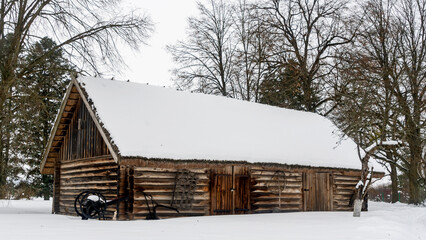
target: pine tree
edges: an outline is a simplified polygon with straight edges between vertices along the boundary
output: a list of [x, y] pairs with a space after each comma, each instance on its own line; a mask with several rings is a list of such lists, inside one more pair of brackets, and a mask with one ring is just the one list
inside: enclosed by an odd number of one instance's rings
[[[43, 151], [47, 143], [51, 128], [60, 105], [62, 97], [70, 80], [70, 74], [73, 69], [72, 65], [64, 58], [62, 50], [58, 49], [48, 56], [47, 59], [34, 66], [32, 73], [27, 75], [22, 79], [22, 83], [26, 88], [29, 106], [24, 113], [24, 117], [28, 119], [26, 128], [27, 136], [22, 142], [26, 142], [25, 149], [20, 149], [26, 159], [29, 169], [27, 173], [27, 180], [34, 189], [38, 196], [44, 196], [45, 200], [49, 198], [51, 190], [51, 184], [52, 180], [50, 175], [41, 175], [39, 167]], [[33, 62], [37, 58], [54, 48], [57, 44], [52, 40], [45, 37], [31, 47], [24, 61]]]
[[[17, 80], [11, 92], [11, 96], [6, 103], [5, 109], [9, 112], [3, 115], [8, 118], [3, 123], [8, 125], [5, 129], [5, 137], [2, 142], [6, 143], [3, 149], [4, 158], [10, 159], [5, 167], [4, 165], [4, 186], [10, 186], [4, 191], [8, 191], [7, 195], [17, 195], [12, 193], [18, 189], [21, 191], [31, 195], [42, 196], [47, 200], [51, 194], [52, 176], [40, 175], [40, 161], [50, 133], [56, 113], [59, 108], [62, 97], [70, 80], [70, 74], [73, 70], [73, 67], [63, 55], [62, 48], [54, 51], [44, 60], [39, 62], [31, 69], [30, 73]], [[47, 52], [56, 47], [56, 43], [52, 40], [46, 37], [27, 48], [20, 57], [20, 64], [25, 65], [44, 55]]]
[[287, 62], [274, 67], [274, 70], [270, 72], [260, 86], [260, 102], [266, 104], [287, 108], [300, 110], [304, 110], [303, 101], [303, 97], [301, 85], [300, 86], [299, 72], [295, 62], [296, 61], [290, 60]]

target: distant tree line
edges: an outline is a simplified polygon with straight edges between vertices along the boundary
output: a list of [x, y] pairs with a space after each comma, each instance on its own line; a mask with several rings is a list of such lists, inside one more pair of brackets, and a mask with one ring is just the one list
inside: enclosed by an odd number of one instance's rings
[[[387, 167], [392, 180], [393, 202], [397, 201], [398, 192], [398, 172], [408, 178], [410, 203], [419, 204], [426, 198], [425, 128], [426, 78], [426, 0], [367, 0], [356, 3], [342, 0], [274, 0], [252, 1], [240, 0], [232, 2], [217, 0], [207, 0], [198, 4], [198, 15], [188, 18], [187, 38], [167, 47], [178, 65], [173, 71], [175, 84], [179, 88], [289, 108], [319, 113], [331, 119], [363, 149], [375, 143], [377, 147], [373, 155]], [[379, 144], [390, 140], [399, 141], [397, 146]]]

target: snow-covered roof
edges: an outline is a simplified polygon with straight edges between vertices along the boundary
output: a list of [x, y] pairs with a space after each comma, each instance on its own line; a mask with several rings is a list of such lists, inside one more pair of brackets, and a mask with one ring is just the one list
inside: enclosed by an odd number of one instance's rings
[[313, 113], [286, 109], [218, 96], [186, 92], [167, 88], [136, 83], [80, 76], [77, 80], [85, 91], [96, 112], [98, 119], [109, 133], [113, 143], [118, 149], [120, 156], [183, 160], [208, 160], [245, 161], [253, 163], [275, 163], [321, 167], [360, 169], [361, 165], [358, 157], [356, 145], [351, 139], [340, 140], [339, 131], [331, 121], [326, 118]]

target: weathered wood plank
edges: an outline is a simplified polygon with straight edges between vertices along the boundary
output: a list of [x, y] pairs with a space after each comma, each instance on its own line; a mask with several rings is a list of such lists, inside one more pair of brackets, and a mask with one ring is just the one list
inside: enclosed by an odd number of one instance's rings
[[115, 180], [118, 175], [117, 175], [116, 171], [100, 171], [102, 172], [89, 173], [85, 173], [70, 175], [63, 175], [61, 176], [61, 180], [64, 179], [78, 178], [83, 177], [99, 177], [101, 176], [116, 177], [114, 178]]
[[[154, 172], [170, 173], [175, 173], [179, 170], [175, 168], [161, 168], [143, 167], [134, 167], [135, 175], [138, 175], [139, 172], [143, 173], [144, 172]], [[190, 169], [191, 172], [196, 173], [207, 174], [205, 173], [209, 170], [206, 168], [204, 169]]]
[[63, 175], [67, 175], [81, 173], [86, 173], [102, 171], [117, 171], [117, 166], [111, 165], [103, 165], [105, 166], [87, 167], [82, 168], [66, 169], [68, 170], [62, 169], [62, 173]]

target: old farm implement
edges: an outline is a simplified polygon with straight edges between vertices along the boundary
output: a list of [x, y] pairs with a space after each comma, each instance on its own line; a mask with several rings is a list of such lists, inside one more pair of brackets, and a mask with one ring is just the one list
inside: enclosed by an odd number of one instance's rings
[[[78, 195], [75, 199], [74, 204], [74, 208], [77, 214], [82, 217], [82, 220], [93, 219], [105, 220], [108, 219], [105, 215], [108, 207], [123, 201], [128, 201], [130, 197], [126, 196], [120, 196], [109, 201], [106, 200], [106, 199], [101, 193], [93, 191], [84, 191]], [[145, 199], [146, 204], [149, 212], [145, 219], [152, 220], [160, 218], [157, 215], [157, 208], [160, 207], [170, 209], [175, 211], [179, 213], [178, 209], [170, 206], [159, 204], [153, 199], [152, 195], [143, 192]]]

